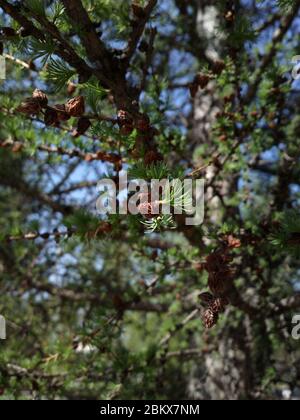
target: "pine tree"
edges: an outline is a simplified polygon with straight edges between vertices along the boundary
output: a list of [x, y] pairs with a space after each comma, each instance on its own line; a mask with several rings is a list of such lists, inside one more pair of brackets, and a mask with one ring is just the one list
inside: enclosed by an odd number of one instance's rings
[[[0, 342], [0, 399], [271, 399], [282, 399], [290, 392], [296, 399], [300, 386], [299, 344], [291, 335], [293, 317], [300, 311], [299, 276], [300, 234], [299, 197], [299, 82], [292, 77], [293, 57], [299, 55], [297, 38], [300, 0], [245, 2], [233, 1], [139, 0], [27, 0], [23, 2], [0, 0], [0, 64], [6, 62], [6, 80], [0, 80], [0, 271], [1, 281], [0, 314], [6, 318], [7, 339]], [[205, 217], [201, 226], [187, 226], [189, 202], [180, 187], [155, 202], [145, 195], [139, 207], [145, 214], [99, 216], [96, 210], [97, 183], [104, 179], [116, 180], [122, 169], [128, 171], [129, 180], [205, 180]], [[154, 214], [155, 208], [167, 203], [173, 210], [170, 215]], [[181, 206], [184, 214], [178, 215], [174, 209]]]

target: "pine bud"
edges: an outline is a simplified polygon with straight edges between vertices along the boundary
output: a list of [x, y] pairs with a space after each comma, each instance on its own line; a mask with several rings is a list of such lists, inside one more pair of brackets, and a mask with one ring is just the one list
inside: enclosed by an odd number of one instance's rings
[[232, 23], [235, 21], [235, 15], [233, 11], [232, 10], [228, 10], [227, 13], [226, 11], [224, 16], [226, 21]]
[[23, 113], [29, 115], [37, 115], [41, 109], [40, 102], [33, 98], [26, 98], [16, 110], [18, 112]]
[[157, 202], [149, 202], [143, 201], [139, 204], [138, 208], [138, 212], [148, 219], [151, 219], [155, 217], [155, 215], [158, 215], [159, 211], [159, 203]]
[[47, 107], [48, 103], [48, 99], [46, 94], [42, 91], [36, 88], [32, 95], [33, 98], [37, 100], [41, 107], [42, 108], [43, 108]]
[[68, 114], [73, 117], [80, 117], [84, 114], [85, 110], [85, 101], [83, 96], [78, 96], [68, 101], [65, 106], [65, 109]]

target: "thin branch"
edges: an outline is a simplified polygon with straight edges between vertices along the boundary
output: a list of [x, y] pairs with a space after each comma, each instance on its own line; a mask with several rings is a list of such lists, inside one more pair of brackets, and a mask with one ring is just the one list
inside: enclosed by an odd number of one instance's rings
[[101, 41], [87, 12], [83, 6], [81, 0], [62, 0], [65, 7], [66, 12], [71, 19], [73, 23], [76, 28], [80, 28], [79, 32], [79, 36], [81, 41], [85, 48], [88, 56], [91, 62], [101, 65], [106, 70], [110, 70], [112, 57], [102, 41]]
[[[0, 7], [9, 15], [23, 27], [28, 30], [34, 37], [40, 41], [45, 41], [45, 35], [43, 31], [39, 29], [29, 20], [25, 16], [21, 14], [18, 7], [11, 4], [5, 0], [0, 0]], [[81, 74], [87, 75], [92, 73], [92, 69], [80, 58], [72, 47], [64, 41], [63, 43], [59, 45], [55, 52], [56, 54], [67, 62]]]
[[282, 19], [280, 27], [276, 29], [273, 35], [272, 44], [270, 50], [263, 58], [258, 71], [257, 70], [253, 83], [249, 87], [248, 91], [244, 100], [244, 104], [249, 104], [254, 98], [258, 88], [268, 67], [272, 62], [277, 52], [277, 47], [282, 41], [296, 17], [299, 11], [300, 5], [300, 0], [297, 0], [294, 5], [290, 13]]
[[138, 19], [139, 20], [134, 20], [134, 23], [131, 34], [130, 34], [127, 48], [125, 52], [125, 61], [128, 65], [131, 59], [134, 54], [145, 29], [146, 25], [150, 18], [152, 12], [156, 6], [159, 0], [150, 0], [144, 9], [144, 16]]
[[[121, 157], [113, 153], [110, 153], [99, 151], [95, 153], [84, 152], [78, 149], [68, 149], [60, 147], [41, 145], [37, 146], [37, 150], [51, 154], [57, 154], [63, 156], [67, 156], [70, 158], [79, 158], [89, 162], [96, 160], [115, 164], [121, 162]], [[0, 148], [12, 148], [14, 152], [20, 151], [27, 147], [25, 143], [8, 139], [4, 141], [0, 141]]]

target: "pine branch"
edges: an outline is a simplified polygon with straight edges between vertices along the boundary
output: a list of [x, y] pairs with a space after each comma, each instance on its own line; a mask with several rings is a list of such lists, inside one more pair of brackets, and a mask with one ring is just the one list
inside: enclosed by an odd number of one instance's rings
[[135, 20], [134, 23], [131, 34], [130, 34], [127, 48], [124, 55], [125, 61], [128, 67], [130, 61], [134, 54], [145, 29], [146, 25], [149, 20], [152, 13], [158, 2], [157, 0], [150, 0], [146, 6], [143, 10], [143, 16]]
[[[105, 162], [116, 163], [120, 162], [121, 157], [115, 154], [99, 151], [95, 153], [85, 153], [78, 149], [67, 149], [60, 147], [42, 145], [37, 146], [37, 150], [51, 154], [57, 154], [63, 156], [67, 156], [70, 158], [80, 158], [84, 160], [89, 162], [97, 160]], [[25, 148], [26, 148], [26, 144], [22, 142], [10, 140], [7, 140], [0, 142], [0, 147], [7, 148], [12, 148], [14, 152], [18, 152]]]
[[278, 45], [284, 38], [298, 14], [300, 7], [300, 0], [295, 1], [291, 10], [288, 15], [284, 16], [280, 25], [279, 29], [276, 29], [273, 35], [272, 44], [270, 50], [263, 58], [258, 71], [256, 72], [253, 83], [249, 87], [247, 94], [243, 101], [245, 105], [249, 104], [253, 99], [267, 69], [276, 55]]
[[99, 65], [103, 65], [104, 70], [108, 71], [111, 70], [111, 63], [112, 57], [106, 48], [104, 44], [100, 39], [97, 33], [94, 28], [94, 26], [80, 0], [62, 0], [65, 7], [66, 12], [71, 19], [75, 28], [75, 29], [80, 28], [79, 35], [80, 39], [86, 50], [88, 56], [91, 62]]
[[[55, 52], [55, 53], [77, 70], [78, 74], [87, 76], [92, 74], [92, 69], [80, 58], [72, 47], [64, 41], [54, 24], [49, 23], [46, 18], [41, 18], [40, 15], [38, 19], [43, 19], [43, 21], [46, 26], [46, 32], [51, 34], [51, 36], [58, 40], [59, 44]], [[10, 3], [5, 0], [0, 0], [0, 7], [17, 22], [23, 27], [31, 33], [35, 38], [43, 43], [46, 39], [44, 32], [32, 24], [24, 15], [19, 12], [19, 8], [10, 4]]]

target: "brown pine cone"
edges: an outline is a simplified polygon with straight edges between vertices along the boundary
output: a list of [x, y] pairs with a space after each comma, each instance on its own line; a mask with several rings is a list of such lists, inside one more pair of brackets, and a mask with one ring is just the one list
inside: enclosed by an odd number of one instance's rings
[[69, 81], [67, 88], [67, 92], [69, 96], [72, 96], [75, 92], [77, 87], [74, 83], [70, 82]]
[[163, 161], [163, 156], [159, 153], [155, 151], [151, 150], [147, 152], [144, 157], [144, 162], [146, 166], [149, 166], [156, 162]]
[[35, 90], [32, 95], [33, 98], [37, 100], [42, 108], [43, 108], [47, 107], [48, 103], [48, 99], [46, 94], [42, 91], [39, 89], [35, 89]]
[[218, 314], [224, 312], [225, 309], [229, 302], [227, 298], [217, 298], [213, 299], [209, 306], [210, 308], [213, 312]]
[[15, 37], [17, 34], [15, 30], [13, 28], [9, 27], [1, 27], [0, 32], [2, 32], [3, 35], [7, 37]]
[[107, 222], [103, 222], [101, 225], [100, 229], [102, 233], [109, 233], [111, 232], [113, 228], [111, 224], [112, 223]]
[[196, 75], [195, 79], [195, 83], [197, 83], [198, 87], [199, 85], [201, 89], [204, 89], [208, 84], [210, 80], [210, 76], [204, 73], [200, 73]]
[[212, 70], [215, 75], [221, 75], [221, 74], [226, 67], [226, 65], [224, 61], [222, 60], [218, 60], [214, 62], [212, 66]]
[[190, 83], [189, 88], [191, 97], [194, 99], [196, 96], [198, 92], [199, 88], [199, 87], [198, 83], [192, 82], [194, 83]]
[[132, 124], [127, 124], [123, 125], [120, 129], [120, 134], [125, 136], [129, 135], [133, 132], [134, 128]]
[[201, 303], [207, 307], [211, 305], [214, 299], [212, 294], [207, 292], [203, 293], [202, 292], [199, 296]]
[[72, 135], [74, 136], [72, 137], [79, 137], [80, 135], [84, 135], [89, 128], [90, 128], [91, 124], [90, 120], [86, 117], [81, 117], [78, 121], [76, 131], [75, 129]]
[[16, 108], [16, 112], [25, 113], [23, 114], [32, 115], [36, 115], [40, 112], [41, 108], [39, 101], [33, 98], [27, 98], [22, 102], [18, 108]]
[[146, 16], [144, 8], [140, 5], [136, 3], [133, 3], [132, 5], [132, 9], [133, 13], [137, 18], [142, 19]]
[[139, 131], [146, 132], [150, 129], [150, 120], [148, 116], [144, 114], [142, 115], [140, 115], [135, 122], [135, 126]]
[[209, 273], [218, 271], [222, 268], [223, 264], [223, 259], [221, 255], [215, 252], [211, 254], [206, 258], [205, 268]]
[[236, 248], [240, 248], [242, 245], [241, 240], [237, 238], [236, 239], [233, 235], [229, 235], [225, 237], [225, 239], [227, 242], [229, 247], [234, 249]]
[[44, 121], [47, 126], [57, 126], [59, 125], [58, 114], [55, 110], [47, 108], [44, 115]]
[[203, 324], [206, 329], [210, 329], [216, 325], [218, 320], [218, 314], [214, 313], [211, 309], [208, 308], [203, 312], [202, 317]]
[[57, 104], [55, 105], [55, 109], [57, 112], [58, 116], [58, 120], [61, 121], [67, 121], [71, 118], [69, 114], [67, 114], [66, 109], [64, 104]]
[[216, 273], [211, 273], [209, 274], [208, 285], [211, 292], [216, 296], [220, 296], [225, 295], [228, 291], [231, 285], [232, 276], [231, 278], [232, 273], [230, 269], [227, 269], [222, 272]]
[[132, 126], [133, 125], [133, 121], [128, 112], [124, 110], [119, 110], [117, 116], [118, 123], [120, 127], [128, 126]]
[[78, 96], [68, 101], [65, 106], [65, 109], [68, 114], [73, 117], [80, 117], [84, 114], [85, 110], [85, 101], [83, 96]]

